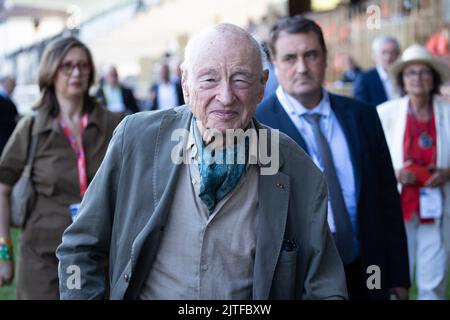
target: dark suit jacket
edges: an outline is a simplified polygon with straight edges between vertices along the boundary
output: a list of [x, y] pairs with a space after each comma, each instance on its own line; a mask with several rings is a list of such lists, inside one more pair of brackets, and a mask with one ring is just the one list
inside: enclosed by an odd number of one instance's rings
[[[135, 113], [140, 111], [135, 98], [131, 89], [125, 87], [121, 85], [120, 87], [121, 89], [124, 104], [129, 114]], [[103, 88], [101, 85], [96, 94], [96, 96], [102, 106], [106, 108], [107, 104], [106, 99], [104, 95]]]
[[355, 98], [367, 103], [372, 104], [374, 107], [388, 100], [383, 84], [379, 75], [376, 68], [373, 68], [366, 72], [359, 75], [356, 79], [354, 83], [353, 90], [353, 95]]
[[[375, 299], [388, 298], [388, 289], [399, 286], [406, 287], [410, 285], [406, 238], [396, 180], [389, 152], [380, 121], [375, 108], [350, 98], [330, 94], [330, 104], [342, 128], [348, 143], [355, 175], [358, 223], [358, 236], [361, 246], [362, 272], [366, 275], [367, 266], [378, 265], [381, 271], [381, 290], [368, 290], [369, 297]], [[282, 107], [275, 94], [258, 106], [256, 116], [259, 121], [286, 134], [296, 141], [303, 149], [307, 150], [305, 141]], [[370, 275], [363, 277], [367, 279]]]
[[[151, 88], [151, 92], [153, 96], [154, 97], [152, 101], [151, 100], [150, 110], [156, 110], [161, 108], [159, 107], [176, 107], [174, 106], [160, 106], [159, 104], [158, 97], [157, 92], [158, 94], [158, 88], [159, 84], [154, 84]], [[176, 106], [184, 105], [185, 104], [182, 89], [181, 83], [177, 80], [174, 84], [176, 88], [176, 92], [178, 100], [178, 104]]]
[[15, 127], [18, 114], [17, 109], [15, 105], [11, 100], [0, 95], [0, 155]]
[[356, 68], [352, 71], [354, 72], [349, 71], [345, 71], [342, 76], [341, 79], [342, 82], [351, 83], [353, 83], [357, 78], [359, 76], [362, 74], [362, 70], [358, 67], [354, 67]]

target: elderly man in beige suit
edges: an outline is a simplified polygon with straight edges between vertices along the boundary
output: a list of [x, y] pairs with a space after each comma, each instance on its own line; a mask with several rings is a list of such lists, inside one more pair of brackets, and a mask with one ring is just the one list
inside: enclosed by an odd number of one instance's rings
[[[263, 68], [263, 58], [257, 42], [244, 29], [228, 24], [219, 24], [192, 37], [186, 48], [182, 79], [183, 92], [187, 105], [166, 110], [141, 113], [127, 117], [117, 128], [104, 161], [85, 196], [77, 219], [66, 231], [57, 253], [59, 260], [60, 291], [62, 299], [233, 299], [345, 299], [347, 295], [343, 267], [327, 225], [327, 199], [326, 186], [322, 175], [305, 153], [289, 138], [258, 123], [253, 117], [257, 105], [262, 99], [268, 74]], [[251, 155], [255, 140], [241, 139], [217, 143], [223, 134], [252, 131], [257, 133], [258, 147], [256, 158]], [[228, 155], [239, 148], [245, 148], [245, 162], [229, 161]], [[109, 276], [105, 284], [104, 260], [109, 260]], [[219, 155], [225, 156], [226, 162], [221, 164]], [[260, 156], [265, 149], [270, 157]]]

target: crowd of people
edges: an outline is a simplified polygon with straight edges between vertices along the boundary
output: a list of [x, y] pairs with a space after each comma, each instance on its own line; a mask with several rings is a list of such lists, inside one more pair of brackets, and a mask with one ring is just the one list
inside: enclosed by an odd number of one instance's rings
[[[38, 69], [41, 97], [32, 116], [23, 117], [14, 128], [18, 113], [10, 97], [14, 85], [11, 77], [2, 78], [0, 92], [3, 150], [0, 161], [0, 286], [12, 283], [15, 269], [10, 229], [10, 195], [24, 168], [32, 139], [38, 140], [31, 177], [37, 197], [22, 232], [17, 272], [17, 299], [348, 299], [352, 300], [391, 299], [407, 300], [412, 281], [416, 281], [419, 299], [445, 299], [450, 247], [450, 103], [440, 96], [440, 87], [450, 80], [450, 68], [417, 43], [402, 51], [396, 38], [380, 35], [372, 45], [375, 68], [363, 72], [349, 56], [344, 80], [353, 83], [353, 98], [333, 94], [324, 88], [328, 51], [320, 25], [300, 15], [278, 19], [271, 29], [269, 40], [262, 47], [248, 31], [231, 24], [219, 24], [195, 34], [188, 42], [178, 78], [171, 77], [169, 65], [161, 64], [160, 81], [151, 87], [146, 113], [142, 111], [131, 90], [120, 84], [116, 67], [105, 68], [95, 98], [88, 93], [94, 83], [95, 67], [89, 49], [75, 37], [59, 38], [47, 46]], [[369, 285], [370, 269], [375, 266], [379, 273], [374, 285]], [[70, 266], [77, 266], [81, 277], [74, 283]], [[276, 74], [275, 85], [267, 87], [270, 74]], [[243, 150], [244, 160], [239, 162], [239, 152]], [[268, 158], [262, 150], [271, 150]], [[276, 169], [267, 174], [267, 167]]]

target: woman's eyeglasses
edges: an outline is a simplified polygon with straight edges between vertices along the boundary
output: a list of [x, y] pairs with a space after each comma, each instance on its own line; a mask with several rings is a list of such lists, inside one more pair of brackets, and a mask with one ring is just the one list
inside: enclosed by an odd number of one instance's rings
[[61, 64], [59, 68], [65, 75], [70, 76], [76, 67], [79, 71], [81, 75], [86, 75], [90, 73], [92, 68], [90, 63], [77, 63], [75, 64], [70, 62], [66, 62]]
[[404, 76], [407, 78], [412, 78], [418, 76], [416, 77], [423, 78], [427, 78], [432, 76], [432, 72], [429, 70], [409, 70], [404, 72]]

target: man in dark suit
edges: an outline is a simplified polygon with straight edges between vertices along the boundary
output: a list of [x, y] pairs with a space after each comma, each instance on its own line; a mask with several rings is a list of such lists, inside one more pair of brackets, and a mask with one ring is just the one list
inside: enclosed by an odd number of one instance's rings
[[372, 48], [372, 53], [376, 63], [376, 67], [367, 71], [356, 78], [353, 88], [353, 96], [358, 99], [374, 106], [376, 106], [386, 101], [391, 99], [395, 96], [394, 87], [388, 75], [388, 68], [398, 59], [400, 52], [399, 42], [395, 38], [388, 36], [380, 36], [373, 41]]
[[99, 100], [101, 104], [109, 110], [113, 112], [120, 112], [126, 114], [130, 114], [135, 113], [140, 111], [135, 98], [133, 94], [132, 90], [120, 84], [119, 81], [117, 69], [113, 66], [109, 66], [106, 70], [103, 80], [96, 94], [96, 96]]
[[11, 101], [11, 96], [14, 90], [15, 86], [15, 78], [11, 76], [5, 76], [0, 79], [0, 155], [16, 125], [18, 114], [16, 106], [12, 100]]
[[275, 93], [258, 107], [256, 114], [258, 120], [288, 135], [309, 154], [318, 167], [323, 171], [327, 181], [329, 194], [328, 222], [345, 267], [349, 295], [350, 299], [388, 299], [392, 293], [401, 299], [407, 299], [410, 284], [406, 240], [395, 176], [381, 125], [375, 109], [359, 101], [329, 93], [322, 88], [326, 67], [327, 50], [320, 27], [312, 21], [301, 16], [282, 18], [272, 27], [270, 49], [280, 85]]
[[150, 103], [149, 110], [159, 110], [177, 106], [185, 104], [180, 79], [174, 81], [170, 79], [170, 70], [169, 65], [163, 64], [161, 68], [161, 81], [155, 84], [151, 87], [150, 94]]
[[347, 83], [353, 83], [356, 79], [362, 72], [361, 68], [356, 64], [354, 60], [350, 55], [346, 55], [344, 58], [344, 66], [345, 70], [342, 75], [341, 80], [342, 82]]

